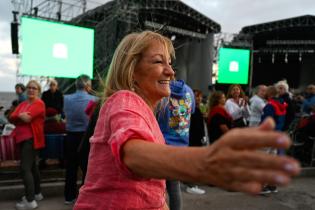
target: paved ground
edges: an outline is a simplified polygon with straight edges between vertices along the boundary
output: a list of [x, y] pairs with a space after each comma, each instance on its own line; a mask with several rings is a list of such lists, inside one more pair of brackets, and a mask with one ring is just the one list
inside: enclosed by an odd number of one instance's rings
[[199, 196], [191, 195], [184, 193], [184, 204], [185, 210], [197, 209], [204, 210], [208, 209], [221, 210], [290, 210], [315, 210], [315, 177], [309, 177], [307, 178], [300, 178], [295, 180], [289, 187], [285, 188], [280, 188], [278, 193], [265, 196], [251, 196], [240, 193], [227, 192], [216, 188], [206, 188], [207, 194], [203, 196]]
[[[183, 192], [183, 210], [196, 210], [194, 209], [203, 210], [209, 209], [218, 210], [315, 210], [315, 177], [299, 177], [289, 187], [280, 189], [278, 193], [266, 196], [251, 196], [235, 192], [228, 192], [212, 187], [201, 187], [208, 192], [204, 195], [193, 195]], [[63, 204], [62, 192], [60, 192], [60, 196], [56, 195], [46, 196], [44, 200], [40, 202], [38, 210], [68, 210], [72, 209], [72, 206], [67, 206]], [[14, 199], [9, 201], [0, 201], [0, 210], [13, 210], [15, 205]]]

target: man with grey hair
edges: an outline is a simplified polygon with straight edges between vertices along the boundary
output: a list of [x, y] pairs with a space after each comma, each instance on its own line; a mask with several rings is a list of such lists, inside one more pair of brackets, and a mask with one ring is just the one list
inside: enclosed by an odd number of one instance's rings
[[88, 75], [80, 75], [76, 80], [75, 84], [76, 86], [76, 92], [69, 95], [65, 95], [64, 100], [64, 110], [66, 121], [66, 126], [67, 136], [65, 140], [65, 147], [64, 145], [65, 156], [66, 172], [65, 189], [64, 193], [65, 197], [65, 204], [73, 204], [78, 194], [77, 185], [77, 170], [79, 166], [79, 158], [77, 153], [78, 147], [83, 137], [88, 125], [89, 119], [85, 111], [86, 108], [89, 101], [95, 101], [96, 97], [89, 94], [91, 90], [91, 81]]
[[263, 113], [263, 108], [265, 107], [266, 103], [265, 99], [266, 95], [267, 86], [263, 85], [258, 85], [255, 90], [255, 95], [251, 97], [250, 102], [250, 110], [249, 125], [250, 127], [257, 126], [259, 125], [261, 121], [261, 117]]

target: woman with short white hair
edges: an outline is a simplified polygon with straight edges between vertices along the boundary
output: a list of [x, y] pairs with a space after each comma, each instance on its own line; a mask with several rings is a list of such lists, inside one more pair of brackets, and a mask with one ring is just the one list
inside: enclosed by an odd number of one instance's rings
[[288, 86], [287, 80], [279, 80], [275, 85], [276, 88], [279, 94], [279, 99], [285, 102], [286, 102], [287, 106], [284, 125], [283, 130], [284, 131], [288, 130], [289, 127], [291, 123], [294, 120], [295, 116], [295, 109], [292, 100], [292, 95], [289, 91], [289, 84]]

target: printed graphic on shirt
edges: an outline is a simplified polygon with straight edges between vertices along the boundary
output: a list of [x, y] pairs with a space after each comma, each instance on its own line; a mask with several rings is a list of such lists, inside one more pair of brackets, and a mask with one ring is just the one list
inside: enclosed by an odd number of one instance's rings
[[189, 127], [190, 117], [192, 109], [192, 99], [190, 94], [186, 93], [185, 97], [181, 99], [171, 98], [170, 99], [169, 110], [170, 108], [170, 116], [169, 121], [170, 135], [175, 136], [188, 137], [189, 133]]

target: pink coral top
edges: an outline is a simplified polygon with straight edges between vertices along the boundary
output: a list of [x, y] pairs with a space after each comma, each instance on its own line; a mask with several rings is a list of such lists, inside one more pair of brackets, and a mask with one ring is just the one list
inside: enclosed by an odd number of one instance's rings
[[117, 92], [110, 97], [102, 107], [100, 111], [99, 118], [96, 125], [94, 134], [90, 140], [91, 145], [89, 159], [88, 170], [84, 186], [81, 187], [79, 196], [75, 205], [74, 209], [98, 209], [102, 210], [125, 209], [163, 209], [165, 202], [165, 181], [156, 179], [145, 179], [137, 176], [130, 171], [123, 162], [121, 158], [122, 147], [124, 143], [131, 139], [141, 139], [159, 144], [166, 144], [153, 112], [141, 97], [130, 91], [123, 90]]

